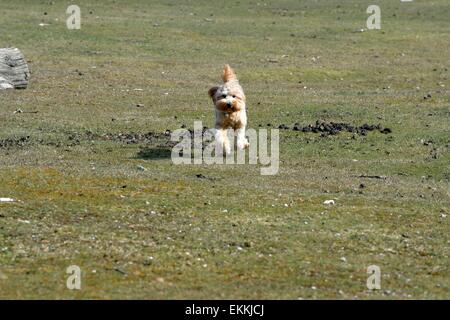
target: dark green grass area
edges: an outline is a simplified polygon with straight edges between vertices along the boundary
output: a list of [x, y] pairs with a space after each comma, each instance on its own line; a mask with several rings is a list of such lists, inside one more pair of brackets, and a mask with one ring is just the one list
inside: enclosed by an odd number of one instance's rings
[[[76, 1], [81, 9], [81, 30], [67, 30], [67, 1], [0, 1], [0, 47], [19, 47], [28, 61], [31, 72], [30, 86], [24, 90], [0, 92], [0, 196], [21, 200], [13, 203], [0, 203], [0, 298], [106, 298], [208, 299], [212, 298], [279, 299], [318, 298], [449, 299], [450, 295], [449, 245], [450, 181], [450, 94], [449, 90], [450, 6], [446, 0], [428, 1], [286, 1]], [[280, 170], [276, 176], [261, 176], [261, 165], [173, 165], [164, 131], [190, 127], [200, 119], [208, 128], [214, 125], [214, 111], [206, 91], [220, 80], [221, 68], [226, 62], [236, 69], [247, 97], [250, 128], [271, 129], [285, 123], [290, 129], [280, 131]], [[305, 126], [319, 121], [348, 123], [353, 125], [378, 124], [393, 131], [387, 135], [374, 130], [364, 135], [347, 132], [329, 136], [292, 130], [295, 123]], [[66, 289], [66, 268], [76, 264], [82, 269], [82, 290]], [[368, 5], [379, 4], [382, 18], [381, 30], [365, 30]], [[366, 286], [367, 266], [378, 265], [381, 269], [381, 290], [369, 291]], [[156, 138], [129, 140], [130, 135], [150, 133]], [[333, 199], [336, 205], [326, 206], [322, 202]]]

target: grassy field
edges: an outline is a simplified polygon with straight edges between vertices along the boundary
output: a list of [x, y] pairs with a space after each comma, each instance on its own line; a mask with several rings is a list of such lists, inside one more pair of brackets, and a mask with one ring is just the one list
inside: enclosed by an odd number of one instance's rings
[[[0, 203], [0, 298], [203, 299], [207, 298], [296, 299], [332, 298], [343, 299], [450, 299], [449, 221], [450, 205], [450, 59], [450, 7], [447, 0], [403, 2], [397, 1], [229, 1], [225, 6], [223, 1], [75, 1], [81, 8], [81, 30], [66, 29], [68, 1], [0, 0], [0, 47], [18, 46], [25, 55], [32, 73], [28, 90], [0, 92], [0, 196], [21, 200], [13, 203]], [[250, 128], [273, 128], [285, 123], [292, 129], [280, 130], [280, 172], [275, 176], [261, 176], [259, 165], [174, 165], [168, 155], [166, 131], [193, 125], [194, 120], [201, 120], [206, 127], [214, 124], [213, 107], [206, 90], [218, 82], [224, 62], [236, 69], [247, 96]], [[292, 130], [294, 123], [313, 124], [318, 120], [348, 123], [353, 125], [380, 124], [393, 130], [389, 135], [374, 131], [364, 135], [345, 132], [329, 136]], [[381, 6], [382, 30], [360, 30], [366, 28], [367, 7], [373, 3]], [[66, 289], [66, 267], [77, 264], [82, 270], [82, 290]], [[369, 291], [366, 286], [368, 265], [381, 267], [381, 290]], [[334, 198], [336, 205], [326, 206], [323, 202]]]

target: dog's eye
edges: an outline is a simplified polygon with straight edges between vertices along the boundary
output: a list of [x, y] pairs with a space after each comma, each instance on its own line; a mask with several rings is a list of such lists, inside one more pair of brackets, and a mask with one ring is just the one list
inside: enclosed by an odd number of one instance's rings
[[228, 96], [224, 94], [223, 96], [222, 94], [222, 98], [226, 98]]
[[234, 95], [231, 97], [236, 98], [236, 96]]

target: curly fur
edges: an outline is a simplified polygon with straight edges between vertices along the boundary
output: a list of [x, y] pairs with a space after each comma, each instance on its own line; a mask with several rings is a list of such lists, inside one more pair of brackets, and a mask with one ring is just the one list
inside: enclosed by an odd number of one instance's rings
[[231, 128], [236, 131], [237, 137], [237, 147], [241, 149], [249, 147], [249, 143], [245, 137], [245, 130], [247, 123], [246, 104], [246, 100], [244, 92], [240, 84], [234, 71], [229, 65], [225, 65], [224, 67], [222, 76], [223, 84], [209, 88], [209, 94], [214, 104], [215, 108], [216, 120], [215, 127], [217, 130], [216, 141], [218, 141], [228, 154], [230, 151], [230, 144], [227, 135], [227, 130]]

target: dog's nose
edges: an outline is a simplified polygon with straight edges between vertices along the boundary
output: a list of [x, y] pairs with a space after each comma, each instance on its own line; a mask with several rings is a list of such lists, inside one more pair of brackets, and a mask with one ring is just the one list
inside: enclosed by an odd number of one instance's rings
[[232, 103], [233, 102], [229, 101], [228, 100], [227, 105], [229, 108], [232, 107]]

